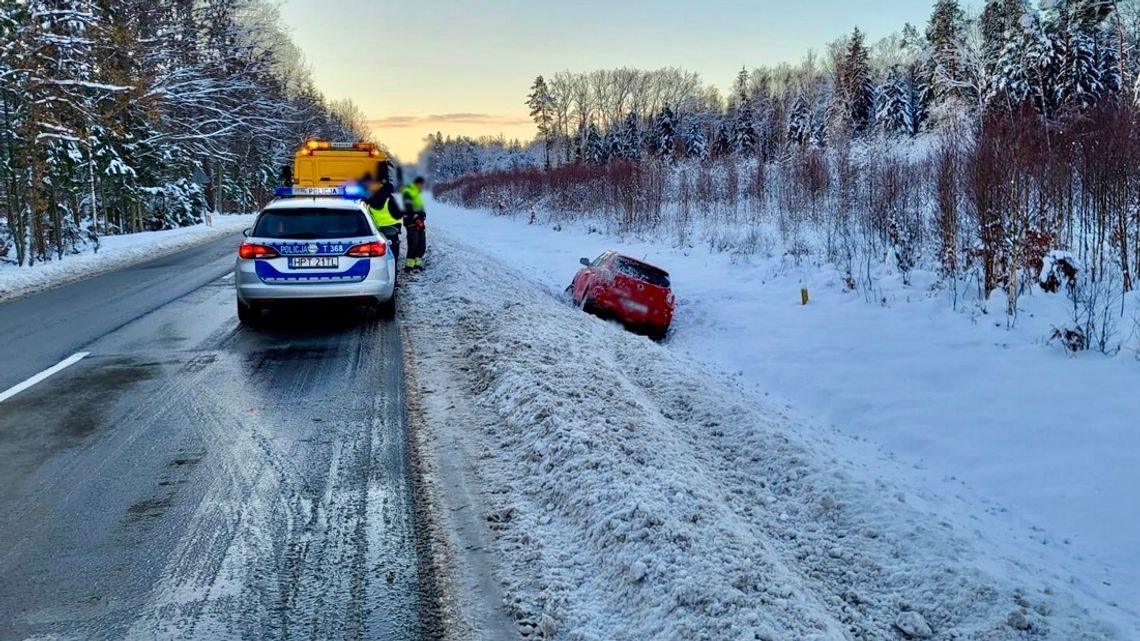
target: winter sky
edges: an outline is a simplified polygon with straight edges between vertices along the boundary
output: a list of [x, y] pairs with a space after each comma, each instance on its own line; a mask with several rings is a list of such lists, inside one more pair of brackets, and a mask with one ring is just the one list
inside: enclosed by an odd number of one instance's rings
[[378, 0], [285, 0], [281, 13], [311, 65], [320, 89], [331, 99], [352, 98], [369, 116], [376, 136], [407, 162], [416, 158], [426, 134], [439, 130], [449, 134], [498, 135], [528, 139], [535, 133], [523, 100], [535, 75], [627, 66], [647, 69], [674, 66], [698, 72], [709, 82], [726, 89], [740, 68], [800, 60], [809, 49], [818, 49], [858, 25], [873, 42], [900, 29], [906, 21], [924, 27], [934, 0], [675, 0], [417, 0], [413, 2], [382, 2]]

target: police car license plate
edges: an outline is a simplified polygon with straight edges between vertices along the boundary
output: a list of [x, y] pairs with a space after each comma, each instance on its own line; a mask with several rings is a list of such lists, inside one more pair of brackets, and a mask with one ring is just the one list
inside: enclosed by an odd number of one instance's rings
[[339, 264], [337, 256], [319, 256], [317, 257], [290, 257], [288, 261], [289, 268], [294, 269], [325, 268], [337, 268]]

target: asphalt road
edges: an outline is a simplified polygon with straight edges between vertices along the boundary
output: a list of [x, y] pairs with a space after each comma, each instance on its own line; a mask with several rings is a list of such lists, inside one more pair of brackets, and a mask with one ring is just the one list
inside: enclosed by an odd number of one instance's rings
[[0, 641], [46, 638], [61, 640], [144, 639], [421, 639], [424, 602], [406, 438], [401, 340], [397, 323], [354, 318], [340, 319], [320, 310], [254, 331], [237, 325], [230, 274], [237, 237], [0, 305], [0, 392], [81, 350], [90, 355], [0, 404]]

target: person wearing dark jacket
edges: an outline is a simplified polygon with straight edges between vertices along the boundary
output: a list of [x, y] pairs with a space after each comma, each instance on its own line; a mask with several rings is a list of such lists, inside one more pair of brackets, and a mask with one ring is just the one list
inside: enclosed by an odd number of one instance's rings
[[390, 182], [381, 177], [368, 183], [368, 195], [364, 200], [370, 215], [379, 231], [390, 241], [393, 255], [398, 264], [400, 257], [400, 239], [401, 221], [404, 217], [404, 213], [397, 201], [394, 188]]
[[423, 258], [426, 251], [426, 212], [424, 207], [423, 192], [426, 183], [424, 177], [417, 177], [413, 182], [405, 187], [403, 191], [404, 203], [404, 220], [407, 231], [407, 253], [405, 267], [405, 271], [423, 271]]

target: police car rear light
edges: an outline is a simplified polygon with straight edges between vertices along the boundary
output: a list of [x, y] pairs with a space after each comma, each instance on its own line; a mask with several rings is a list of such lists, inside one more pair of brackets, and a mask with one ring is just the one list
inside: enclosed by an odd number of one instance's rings
[[243, 259], [265, 259], [278, 257], [279, 253], [272, 247], [267, 246], [254, 243], [244, 242], [239, 248], [239, 256]]
[[386, 243], [380, 242], [372, 242], [355, 245], [346, 252], [346, 256], [357, 257], [381, 257], [386, 255], [387, 249]]

